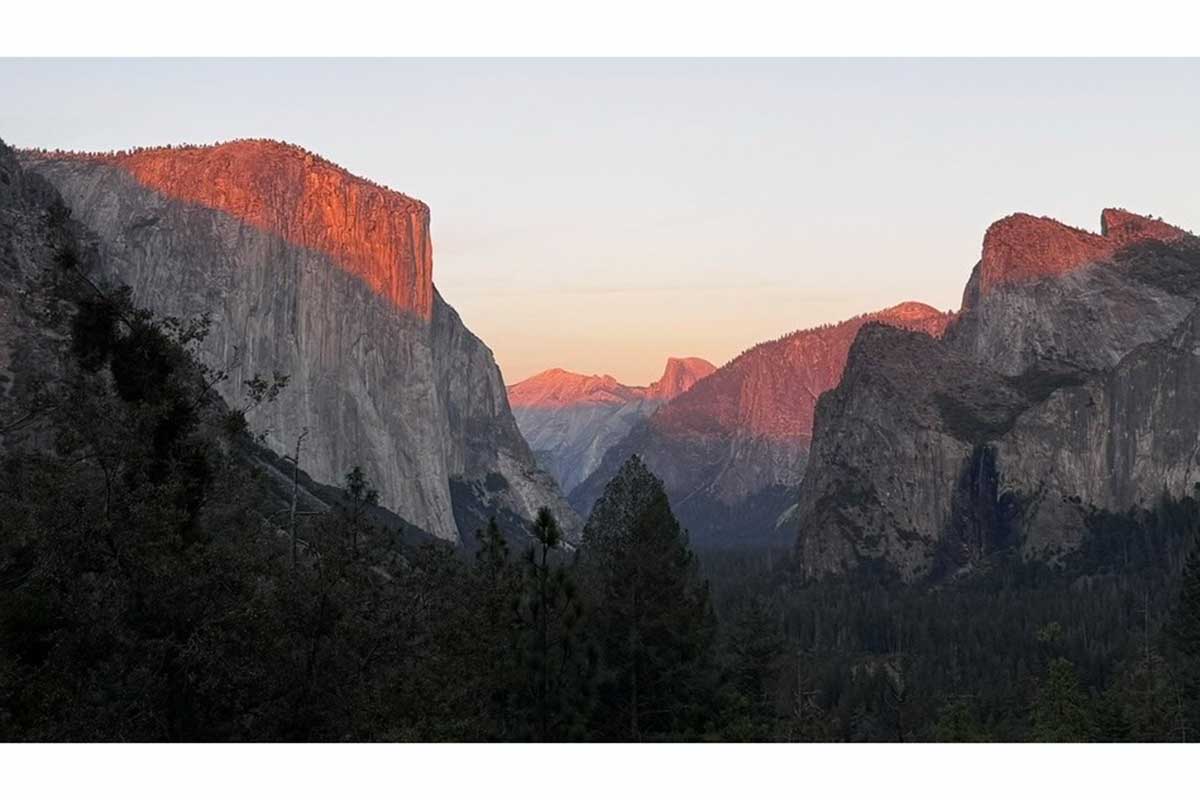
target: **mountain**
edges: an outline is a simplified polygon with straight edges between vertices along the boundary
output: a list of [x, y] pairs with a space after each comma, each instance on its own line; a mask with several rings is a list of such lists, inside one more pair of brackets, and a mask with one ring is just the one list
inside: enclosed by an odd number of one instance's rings
[[661, 378], [646, 387], [625, 386], [609, 375], [584, 375], [553, 368], [508, 387], [508, 395], [518, 426], [533, 449], [540, 464], [555, 477], [564, 492], [569, 492], [595, 470], [607, 450], [623, 438], [637, 422], [714, 371], [714, 366], [701, 358], [669, 358]]
[[165, 147], [110, 154], [24, 152], [23, 165], [52, 184], [79, 220], [99, 237], [102, 259], [114, 278], [132, 287], [135, 301], [161, 314], [182, 317], [211, 314], [211, 331], [199, 354], [204, 361], [230, 373], [222, 392], [234, 408], [246, 404], [246, 380], [256, 373], [286, 373], [292, 381], [276, 402], [251, 412], [250, 421], [277, 453], [292, 453], [305, 430], [300, 463], [316, 481], [337, 484], [358, 464], [379, 488], [382, 503], [432, 535], [465, 542], [494, 513], [508, 526], [521, 526], [544, 504], [554, 511], [571, 538], [581, 526], [548, 474], [539, 469], [512, 416], [501, 376], [488, 347], [470, 332], [434, 287], [428, 207], [419, 201], [377, 185], [297, 147], [273, 141], [243, 140], [212, 146]]
[[668, 360], [661, 377], [646, 389], [646, 398], [666, 402], [689, 390], [692, 386], [715, 371], [716, 367], [706, 360], [694, 357], [686, 358], [672, 358]]
[[587, 513], [605, 485], [629, 457], [637, 453], [663, 481], [677, 515], [697, 542], [728, 544], [774, 536], [780, 515], [792, 505], [809, 450], [816, 399], [839, 382], [850, 346], [860, 328], [872, 321], [939, 335], [952, 317], [920, 303], [906, 303], [835, 324], [796, 332], [751, 348], [660, 408], [606, 453], [599, 468], [569, 494], [579, 513]]
[[874, 563], [910, 581], [970, 571], [996, 550], [1015, 548], [1027, 558], [1059, 563], [1080, 549], [1098, 513], [1153, 507], [1164, 496], [1188, 496], [1200, 478], [1200, 428], [1194, 410], [1200, 402], [1200, 316], [1200, 239], [1158, 220], [1113, 209], [1104, 211], [1099, 235], [1023, 214], [997, 221], [985, 234], [981, 256], [964, 291], [963, 311], [941, 339], [875, 326], [864, 328], [852, 347], [843, 382], [818, 402], [811, 459], [800, 490], [797, 512], [799, 557], [805, 572], [815, 577]]
[[1109, 259], [1122, 247], [1144, 240], [1170, 241], [1180, 238], [1185, 232], [1159, 220], [1131, 213], [1122, 209], [1104, 209], [1101, 215], [1101, 234], [1097, 234], [1063, 224], [1051, 218], [1017, 213], [993, 223], [985, 233], [980, 259], [968, 283], [963, 300], [963, 310], [973, 307], [981, 296], [1003, 286], [1032, 282], [1042, 278], [1072, 273], [1084, 265]]

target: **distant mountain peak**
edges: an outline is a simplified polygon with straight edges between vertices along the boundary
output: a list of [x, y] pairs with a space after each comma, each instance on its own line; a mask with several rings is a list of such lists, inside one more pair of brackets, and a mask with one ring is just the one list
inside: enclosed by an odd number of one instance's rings
[[636, 398], [633, 390], [621, 384], [610, 375], [587, 375], [553, 367], [508, 387], [509, 402], [515, 408], [560, 408], [580, 404], [611, 405], [622, 404]]
[[[1088, 264], [1109, 259], [1121, 247], [1140, 241], [1151, 240], [1168, 241], [1184, 236], [1186, 232], [1159, 220], [1120, 209], [1110, 208], [1102, 212], [1100, 234], [1069, 226], [1054, 219], [1022, 213], [1012, 214], [992, 224], [985, 233], [978, 271], [978, 283], [971, 290], [981, 295], [1003, 285], [1027, 282], [1073, 271]], [[965, 305], [970, 305], [975, 298], [971, 296]]]
[[894, 306], [880, 310], [872, 315], [875, 319], [889, 321], [910, 321], [944, 317], [945, 313], [927, 304], [916, 301], [906, 301]]
[[669, 357], [661, 377], [646, 389], [647, 396], [657, 399], [667, 401], [690, 389], [696, 382], [714, 372], [717, 368], [705, 359], [693, 357]]
[[703, 358], [667, 358], [662, 377], [646, 387], [623, 385], [610, 375], [585, 375], [558, 368], [550, 369], [508, 387], [509, 401], [518, 424], [543, 466], [555, 476], [564, 491], [569, 491], [590, 475], [610, 447], [628, 434], [632, 427], [664, 403], [692, 387], [696, 382], [714, 371], [714, 366]]
[[619, 405], [638, 400], [649, 399], [666, 401], [687, 390], [698, 380], [713, 372], [716, 368], [704, 359], [692, 357], [669, 357], [661, 378], [648, 386], [631, 386], [622, 384], [611, 375], [583, 374], [559, 368], [551, 368], [508, 387], [510, 404], [515, 408], [559, 408], [577, 405]]

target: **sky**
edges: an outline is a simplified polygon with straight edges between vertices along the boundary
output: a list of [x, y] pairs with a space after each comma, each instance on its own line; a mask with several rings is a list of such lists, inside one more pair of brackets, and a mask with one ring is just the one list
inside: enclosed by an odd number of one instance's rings
[[0, 138], [15, 146], [97, 150], [263, 136], [297, 143], [359, 174], [423, 200], [431, 207], [435, 285], [491, 348], [509, 384], [551, 367], [611, 375], [628, 384], [645, 384], [658, 377], [668, 356], [701, 356], [719, 365], [761, 340], [910, 300], [954, 310], [990, 222], [1021, 210], [1096, 231], [1106, 205], [1152, 214], [1192, 231], [1200, 229], [1200, 60], [528, 60], [0, 60]]

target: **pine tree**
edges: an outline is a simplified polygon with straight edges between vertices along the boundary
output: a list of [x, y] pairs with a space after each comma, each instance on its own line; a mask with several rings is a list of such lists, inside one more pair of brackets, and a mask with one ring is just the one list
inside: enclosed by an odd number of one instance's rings
[[941, 707], [933, 729], [933, 740], [940, 743], [983, 742], [990, 740], [979, 723], [971, 698], [959, 696], [952, 698]]
[[490, 517], [486, 530], [479, 530], [476, 534], [478, 548], [476, 552], [476, 569], [489, 587], [493, 587], [501, 581], [502, 577], [509, 567], [509, 548], [498, 526], [495, 517]]
[[1043, 742], [1090, 742], [1094, 736], [1094, 728], [1086, 694], [1081, 686], [1073, 664], [1065, 658], [1053, 658], [1048, 667], [1047, 673], [1038, 690], [1033, 711], [1033, 733], [1035, 740]]
[[1144, 654], [1121, 665], [1116, 672], [1116, 679], [1100, 699], [1097, 717], [1100, 731], [1106, 740], [1149, 742], [1178, 741], [1183, 727], [1180, 717], [1179, 694], [1169, 666], [1155, 651], [1147, 650]]
[[561, 563], [555, 563], [562, 540], [561, 530], [550, 510], [544, 507], [538, 511], [533, 530], [534, 543], [527, 551], [520, 612], [525, 698], [526, 737], [544, 741], [580, 736], [577, 724], [585, 701], [586, 671], [581, 643], [582, 602], [574, 582]]
[[0, 738], [177, 740], [246, 738], [246, 720], [270, 718], [264, 697], [276, 696], [282, 671], [274, 669], [280, 632], [268, 614], [270, 587], [260, 576], [275, 562], [274, 537], [256, 537], [263, 494], [248, 463], [249, 437], [225, 424], [229, 412], [212, 391], [226, 376], [194, 359], [194, 349], [207, 332], [207, 321], [159, 317], [133, 304], [129, 290], [101, 287], [70, 234], [69, 215], [58, 200], [46, 213], [56, 269], [31, 291], [53, 333], [33, 348], [47, 348], [42, 357], [24, 361], [30, 393], [19, 398], [25, 430], [7, 427], [0, 450], [0, 570], [5, 588], [0, 602]]
[[478, 607], [476, 612], [475, 653], [478, 659], [472, 670], [480, 684], [481, 713], [488, 727], [482, 738], [506, 739], [512, 734], [511, 717], [520, 682], [516, 657], [521, 594], [521, 579], [511, 561], [507, 544], [493, 516], [485, 530], [477, 531], [478, 548], [475, 555], [474, 580]]
[[701, 582], [685, 535], [672, 513], [661, 483], [635, 455], [623, 466], [597, 502], [585, 528], [582, 560], [594, 613], [602, 670], [597, 726], [600, 736], [638, 741], [646, 737], [696, 736], [699, 712], [710, 704], [713, 687], [713, 638], [715, 626], [706, 584]]
[[378, 504], [379, 494], [367, 477], [361, 466], [356, 465], [345, 476], [344, 494], [348, 505], [348, 518], [353, 552], [358, 553], [360, 534], [366, 525], [366, 516], [369, 508]]
[[723, 703], [737, 732], [725, 725], [726, 730], [740, 739], [762, 740], [770, 737], [776, 717], [772, 693], [784, 647], [784, 641], [777, 618], [769, 604], [760, 597], [750, 597], [740, 604], [728, 626], [723, 649], [724, 672]]

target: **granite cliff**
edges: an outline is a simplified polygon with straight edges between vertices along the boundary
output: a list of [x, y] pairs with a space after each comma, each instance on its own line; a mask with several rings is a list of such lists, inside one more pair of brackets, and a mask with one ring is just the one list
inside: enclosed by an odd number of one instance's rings
[[513, 419], [501, 375], [487, 346], [470, 332], [433, 286], [428, 209], [423, 203], [371, 183], [295, 146], [255, 139], [207, 147], [167, 147], [120, 154], [23, 153], [23, 164], [57, 188], [75, 216], [98, 236], [104, 263], [114, 278], [132, 287], [135, 300], [159, 313], [182, 317], [211, 313], [212, 329], [201, 355], [210, 364], [230, 372], [226, 401], [241, 405], [244, 381], [256, 373], [289, 374], [292, 384], [279, 400], [250, 418], [276, 452], [291, 452], [306, 429], [302, 463], [315, 480], [336, 485], [353, 465], [361, 465], [380, 489], [382, 504], [439, 538], [464, 541], [493, 513], [514, 526], [532, 518], [541, 504], [554, 510], [572, 538], [580, 524], [548, 474], [538, 468]]
[[870, 325], [855, 340], [842, 383], [818, 402], [811, 459], [798, 496], [799, 555], [805, 573], [815, 576], [876, 563], [911, 581], [969, 571], [997, 549], [1015, 547], [1026, 557], [1056, 562], [1080, 546], [1091, 513], [1151, 506], [1165, 494], [1177, 497], [1191, 493], [1196, 483], [1200, 435], [1193, 410], [1200, 401], [1200, 349], [1196, 349], [1197, 303], [1200, 298], [1200, 240], [1160, 221], [1107, 209], [1099, 236], [1043, 219], [1016, 214], [991, 226], [964, 296], [964, 309], [941, 340]]
[[993, 223], [984, 234], [981, 258], [964, 293], [963, 310], [976, 304], [979, 297], [1003, 286], [1027, 283], [1076, 271], [1084, 266], [1109, 259], [1120, 248], [1144, 240], [1172, 241], [1182, 237], [1186, 232], [1159, 220], [1131, 213], [1122, 209], [1105, 209], [1101, 216], [1101, 234], [1097, 234], [1069, 226], [1050, 218], [1017, 213]]

